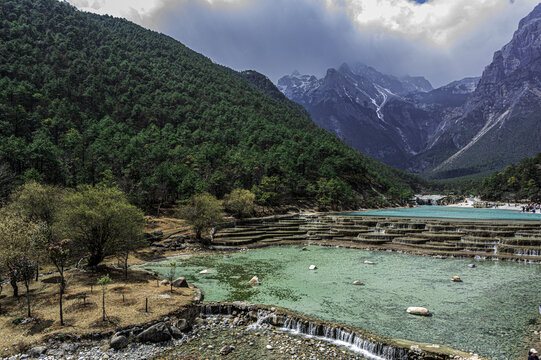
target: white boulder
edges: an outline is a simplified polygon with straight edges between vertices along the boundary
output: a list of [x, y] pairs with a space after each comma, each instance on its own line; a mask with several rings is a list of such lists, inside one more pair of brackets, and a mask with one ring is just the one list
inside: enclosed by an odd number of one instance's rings
[[257, 276], [253, 276], [253, 278], [249, 281], [249, 285], [250, 284], [254, 286], [260, 285], [260, 284], [259, 280]]
[[316, 270], [317, 268], [317, 266], [315, 265], [310, 265], [309, 270]]
[[430, 316], [430, 314], [429, 310], [423, 307], [408, 307], [406, 311], [411, 314], [413, 315], [424, 316]]

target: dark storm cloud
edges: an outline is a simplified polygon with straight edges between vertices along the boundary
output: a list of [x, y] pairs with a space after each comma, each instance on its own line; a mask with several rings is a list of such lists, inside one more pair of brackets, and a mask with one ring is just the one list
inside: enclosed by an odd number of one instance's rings
[[519, 11], [497, 13], [484, 26], [480, 26], [449, 47], [436, 46], [418, 38], [413, 38], [379, 29], [359, 28], [344, 8], [328, 8], [323, 1], [303, 0], [265, 0], [215, 4], [199, 0], [188, 0], [176, 5], [170, 5], [160, 14], [159, 25], [160, 31], [171, 35], [193, 49], [204, 54], [217, 62], [238, 70], [253, 69], [264, 73], [274, 81], [295, 69], [301, 72], [322, 76], [327, 68], [339, 66], [343, 62], [361, 61], [382, 71], [399, 75], [424, 75], [437, 86], [463, 77], [480, 75], [483, 69], [490, 61], [493, 53], [509, 40], [521, 17], [527, 14], [529, 7], [525, 6]]
[[[252, 69], [264, 73], [274, 81], [296, 69], [300, 72], [322, 76], [328, 67], [337, 67], [343, 62], [360, 61], [387, 73], [398, 75], [424, 75], [436, 86], [464, 77], [480, 75], [484, 67], [490, 62], [493, 53], [510, 40], [519, 20], [534, 7], [536, 0], [518, 0], [512, 5], [508, 0], [430, 0], [421, 5], [409, 0], [134, 0], [68, 0], [76, 5], [87, 10], [127, 17], [131, 20], [169, 35], [216, 62], [239, 70]], [[366, 17], [359, 21], [358, 17], [361, 12]], [[363, 23], [368, 15], [373, 17]]]

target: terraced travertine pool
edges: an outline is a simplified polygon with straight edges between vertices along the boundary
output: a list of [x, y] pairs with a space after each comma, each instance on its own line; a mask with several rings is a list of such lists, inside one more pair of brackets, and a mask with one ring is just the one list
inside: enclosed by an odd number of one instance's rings
[[398, 208], [374, 210], [346, 213], [341, 215], [377, 216], [388, 217], [428, 218], [459, 219], [492, 220], [537, 221], [541, 221], [541, 213], [523, 213], [518, 206], [516, 210], [500, 209], [485, 209], [445, 206], [420, 206], [412, 208]]
[[[229, 257], [222, 255], [195, 256], [178, 258], [177, 276], [185, 276], [189, 282], [195, 283], [204, 292], [206, 301], [243, 301], [284, 307], [303, 314], [329, 321], [352, 325], [383, 336], [445, 345], [497, 359], [516, 358], [517, 353], [524, 349], [522, 342], [527, 335], [529, 326], [538, 316], [538, 306], [541, 300], [541, 265], [486, 261], [477, 261], [475, 269], [467, 266], [474, 260], [442, 259], [383, 252], [373, 252], [335, 248], [309, 247], [309, 251], [302, 251], [300, 247], [275, 247], [234, 254]], [[425, 306], [433, 313], [432, 317], [418, 317], [407, 314], [405, 310], [410, 306]], [[147, 264], [145, 268], [167, 275], [169, 260], [161, 263]], [[261, 286], [251, 287], [248, 282], [255, 274], [260, 278]], [[456, 283], [449, 281], [452, 275], [460, 276], [464, 282]], [[352, 285], [355, 280], [365, 282], [364, 286]], [[317, 270], [308, 270], [311, 264], [317, 265]], [[209, 269], [209, 274], [199, 274], [203, 269]], [[366, 265], [363, 261], [372, 261], [375, 265]]]

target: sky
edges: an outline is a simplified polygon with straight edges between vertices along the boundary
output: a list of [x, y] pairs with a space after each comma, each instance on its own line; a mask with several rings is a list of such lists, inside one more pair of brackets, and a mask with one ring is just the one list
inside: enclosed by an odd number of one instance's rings
[[282, 76], [297, 70], [304, 74], [323, 76], [328, 68], [337, 67], [344, 62], [362, 62], [382, 72], [395, 75], [425, 76], [435, 87], [469, 76], [480, 76], [484, 68], [491, 62], [493, 54], [510, 40], [519, 23], [537, 4], [540, 0], [66, 0], [82, 10], [122, 17], [148, 28], [168, 35], [210, 58], [215, 62], [239, 70], [255, 70], [267, 75], [274, 83]]

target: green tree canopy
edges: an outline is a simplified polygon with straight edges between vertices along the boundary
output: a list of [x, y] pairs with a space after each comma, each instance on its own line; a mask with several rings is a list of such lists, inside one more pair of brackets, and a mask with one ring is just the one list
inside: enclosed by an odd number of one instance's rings
[[238, 188], [233, 190], [230, 194], [226, 194], [224, 198], [224, 209], [238, 218], [243, 218], [251, 216], [254, 212], [255, 196], [251, 191], [243, 189]]
[[122, 191], [116, 187], [107, 187], [102, 185], [92, 186], [81, 186], [67, 194], [63, 211], [60, 217], [60, 227], [66, 236], [76, 242], [80, 249], [84, 249], [85, 253], [89, 255], [88, 266], [95, 266], [102, 262], [106, 256], [116, 254], [129, 244], [135, 241], [141, 236], [142, 228], [145, 222], [142, 211], [130, 204]]
[[196, 195], [191, 198], [188, 204], [181, 207], [178, 212], [179, 217], [186, 220], [192, 227], [198, 240], [202, 240], [202, 233], [209, 230], [213, 227], [219, 224], [222, 220], [222, 202], [218, 200], [213, 195], [206, 193]]
[[312, 122], [304, 109], [284, 98], [272, 83], [254, 72], [241, 74], [217, 64], [167, 36], [148, 30], [122, 19], [81, 12], [65, 2], [54, 0], [3, 0], [0, 4], [0, 149], [0, 185], [4, 174], [18, 181], [32, 180], [72, 187], [82, 184], [97, 184], [106, 171], [135, 204], [149, 208], [187, 200], [195, 194], [206, 192], [221, 197], [236, 188], [253, 189], [259, 203], [273, 205], [306, 197], [309, 186], [315, 187], [320, 178], [338, 178], [360, 196], [355, 199], [374, 199], [394, 185], [407, 188], [421, 184], [419, 179], [391, 168], [364, 156]]

